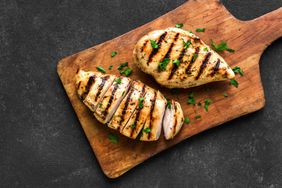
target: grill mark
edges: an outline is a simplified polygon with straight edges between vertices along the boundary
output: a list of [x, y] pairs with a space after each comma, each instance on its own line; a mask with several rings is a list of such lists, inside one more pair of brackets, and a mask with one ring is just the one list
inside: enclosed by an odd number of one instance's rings
[[77, 86], [77, 88], [78, 90], [81, 84], [81, 81], [80, 80]]
[[143, 52], [145, 47], [147, 46], [148, 40], [146, 40], [141, 48], [141, 52]]
[[199, 53], [199, 47], [197, 47], [195, 53], [194, 53], [190, 62], [186, 70], [186, 74], [191, 74], [191, 70], [189, 69], [191, 69], [193, 64], [196, 60], [195, 58], [194, 60], [194, 56]]
[[111, 96], [105, 109], [103, 112], [104, 118], [105, 118], [108, 113], [108, 110], [112, 104], [112, 102], [114, 98], [114, 96], [116, 92], [119, 87], [119, 85], [120, 84], [116, 83], [112, 92]]
[[153, 48], [152, 52], [150, 54], [148, 59], [147, 64], [148, 65], [151, 63], [152, 59], [158, 52], [161, 47], [162, 42], [167, 34], [167, 32], [164, 32], [160, 37], [157, 44], [158, 44], [158, 48]]
[[150, 111], [150, 126], [149, 124], [150, 131], [151, 129], [150, 133], [149, 131], [148, 138], [149, 140], [151, 136], [151, 132], [153, 130], [151, 130], [152, 127], [152, 117], [153, 119], [152, 115], [153, 117], [153, 113], [155, 106], [156, 97], [157, 95], [155, 90], [154, 95], [154, 97], [152, 101], [151, 100], [152, 104]]
[[[135, 127], [131, 129], [130, 137], [132, 137], [136, 128], [136, 125], [139, 119], [140, 113], [143, 108], [143, 105], [140, 109], [139, 107], [135, 110], [137, 110], [137, 113], [133, 124], [135, 124]], [[145, 92], [145, 83], [144, 86], [143, 85], [141, 96], [143, 96]]]
[[173, 135], [175, 135], [177, 123], [176, 112], [177, 108], [176, 110], [176, 107], [174, 103], [173, 104], [175, 110], [174, 115], [175, 123], [174, 121], [173, 131]]
[[[122, 124], [124, 120], [124, 116], [126, 112], [128, 106], [131, 98], [131, 96], [134, 90], [132, 87], [129, 92], [128, 96], [126, 100], [125, 105], [122, 111], [120, 123], [120, 125]], [[119, 131], [120, 127], [119, 125], [118, 129]]]
[[219, 69], [220, 61], [221, 63], [220, 59], [218, 59], [216, 64], [214, 68], [212, 74], [211, 72], [211, 76], [214, 76], [215, 74]]
[[85, 86], [85, 90], [81, 96], [82, 99], [84, 100], [88, 94], [92, 86], [95, 81], [96, 77], [95, 75], [91, 76], [90, 76], [87, 82], [87, 85]]
[[183, 58], [186, 51], [186, 50], [183, 46], [183, 48], [178, 58], [177, 58], [179, 61], [179, 66], [178, 66], [175, 64], [174, 63], [170, 74], [168, 80], [170, 80], [173, 76], [174, 74], [177, 70], [180, 65], [183, 61]]
[[103, 88], [105, 84], [105, 83], [109, 78], [109, 76], [104, 77], [100, 78], [102, 79], [101, 85], [100, 83], [97, 94], [95, 97], [95, 102], [96, 102], [98, 98], [101, 93], [101, 91]]
[[198, 74], [195, 79], [198, 80], [201, 75], [203, 71], [206, 67], [206, 66], [209, 61], [211, 54], [211, 52], [207, 53], [205, 58], [202, 62], [202, 64], [198, 73]]

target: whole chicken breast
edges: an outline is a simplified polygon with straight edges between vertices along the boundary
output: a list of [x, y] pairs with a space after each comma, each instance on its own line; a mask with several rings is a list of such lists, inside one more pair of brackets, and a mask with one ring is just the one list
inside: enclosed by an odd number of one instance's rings
[[149, 33], [140, 39], [135, 46], [133, 53], [134, 62], [144, 72], [153, 76], [158, 83], [169, 88], [188, 88], [216, 81], [220, 81], [234, 78], [235, 74], [222, 57], [210, 48], [198, 37], [188, 31], [177, 28], [168, 28], [164, 30], [156, 30]]

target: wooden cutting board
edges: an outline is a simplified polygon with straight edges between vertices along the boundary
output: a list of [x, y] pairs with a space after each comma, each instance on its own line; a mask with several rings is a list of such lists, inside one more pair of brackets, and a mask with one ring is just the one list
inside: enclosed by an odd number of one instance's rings
[[[272, 42], [282, 36], [282, 8], [250, 21], [241, 21], [233, 17], [219, 1], [215, 0], [191, 0], [174, 10], [153, 21], [116, 38], [80, 52], [65, 58], [60, 61], [57, 68], [58, 73], [63, 85], [88, 139], [105, 175], [111, 178], [116, 178], [143, 161], [189, 137], [208, 129], [224, 123], [233, 119], [260, 109], [265, 105], [264, 93], [260, 77], [259, 62], [260, 57], [266, 47]], [[191, 124], [185, 124], [179, 134], [172, 141], [165, 141], [162, 135], [158, 142], [142, 142], [129, 139], [119, 134], [119, 142], [116, 144], [111, 143], [108, 138], [109, 133], [113, 131], [97, 122], [91, 113], [78, 98], [76, 94], [74, 82], [74, 76], [78, 68], [85, 70], [96, 70], [96, 66], [101, 66], [107, 69], [110, 65], [114, 66], [112, 71], [107, 70], [107, 73], [119, 75], [119, 73], [116, 69], [119, 64], [128, 61], [133, 70], [132, 79], [139, 80], [156, 89], [159, 89], [166, 96], [174, 99], [180, 102], [186, 117], [191, 119]], [[236, 78], [239, 83], [239, 88], [229, 86], [228, 82], [223, 82], [213, 83], [195, 88], [185, 89], [181, 89], [175, 94], [168, 89], [162, 88], [155, 82], [153, 78], [140, 71], [132, 62], [132, 53], [134, 45], [138, 39], [150, 31], [174, 26], [177, 23], [184, 23], [184, 29], [195, 31], [196, 28], [206, 28], [206, 32], [202, 33], [195, 33], [204, 41], [208, 44], [210, 44], [211, 39], [218, 44], [222, 39], [226, 41], [230, 47], [237, 51], [234, 53], [225, 53], [221, 54], [231, 67], [239, 66], [244, 70], [245, 75], [241, 77], [237, 75]], [[192, 91], [196, 96], [197, 102], [203, 102], [205, 98], [210, 98], [213, 102], [209, 108], [209, 112], [205, 112], [204, 107], [187, 105], [187, 94]], [[111, 51], [117, 51], [118, 55], [112, 59], [111, 55]], [[195, 115], [200, 115], [203, 117], [195, 121]], [[227, 97], [222, 96], [225, 92], [230, 96]]]

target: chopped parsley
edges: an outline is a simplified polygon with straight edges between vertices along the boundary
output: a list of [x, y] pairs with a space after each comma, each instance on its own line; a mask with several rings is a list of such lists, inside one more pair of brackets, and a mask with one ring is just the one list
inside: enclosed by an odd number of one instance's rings
[[144, 98], [142, 97], [143, 98], [139, 98], [138, 101], [138, 105], [140, 109], [144, 107], [143, 106]]
[[177, 28], [181, 28], [185, 25], [182, 23], [178, 23], [174, 26]]
[[228, 94], [226, 93], [223, 94], [224, 97], [228, 97]]
[[200, 102], [199, 101], [197, 105], [199, 106], [202, 106], [202, 103]]
[[180, 63], [181, 62], [177, 59], [175, 59], [175, 61], [174, 59], [172, 63], [176, 65], [178, 67]]
[[208, 48], [206, 46], [203, 50], [206, 52], [208, 52]]
[[128, 66], [128, 62], [123, 62], [125, 63], [120, 64], [117, 69], [120, 70], [124, 69], [123, 68]]
[[136, 128], [136, 124], [135, 123], [131, 125], [131, 127], [132, 129]]
[[99, 107], [102, 107], [102, 102], [99, 102]]
[[190, 123], [190, 120], [187, 116], [184, 120], [185, 123], [188, 124]]
[[106, 73], [105, 69], [100, 66], [96, 67], [96, 68], [99, 72]]
[[152, 132], [150, 131], [152, 130], [148, 127], [146, 128], [145, 129], [144, 127], [143, 132], [148, 133]]
[[201, 115], [197, 115], [196, 117], [195, 115], [195, 119], [200, 119], [201, 117]]
[[150, 40], [150, 41], [152, 48], [157, 49], [159, 46], [155, 40]]
[[125, 75], [127, 78], [130, 74], [131, 76], [132, 70], [131, 68], [127, 68], [124, 70], [120, 71], [120, 74], [125, 74]]
[[192, 58], [192, 61], [195, 62], [198, 57], [198, 55], [199, 54], [195, 53]]
[[111, 54], [111, 57], [115, 57], [117, 54], [116, 50], [115, 52], [114, 50]]
[[111, 142], [115, 144], [118, 143], [119, 139], [118, 136], [112, 133], [110, 133], [108, 137], [108, 138], [110, 141]]
[[212, 100], [208, 98], [204, 100], [205, 105], [204, 106], [205, 110], [208, 112], [209, 105], [212, 103]]
[[191, 40], [188, 40], [186, 43], [183, 39], [183, 43], [184, 49], [188, 49], [191, 43]]
[[116, 80], [115, 78], [115, 82], [118, 84], [121, 84], [121, 78], [117, 78]]
[[205, 28], [198, 28], [197, 27], [196, 32], [205, 32]]
[[112, 70], [113, 66], [114, 65], [110, 65], [108, 69], [111, 70]]
[[238, 66], [236, 66], [232, 69], [235, 74], [240, 74], [242, 77], [244, 74], [244, 73], [242, 69]]
[[227, 51], [232, 53], [236, 51], [228, 47], [227, 43], [225, 41], [221, 41], [221, 43], [217, 45], [218, 44], [215, 44], [212, 40], [212, 44], [211, 45], [214, 50], [218, 52], [222, 52], [226, 50]]
[[169, 58], [165, 58], [161, 63], [160, 61], [158, 66], [161, 71], [164, 71], [165, 70], [167, 66], [170, 61], [170, 59]]
[[168, 100], [167, 98], [167, 105], [168, 109], [171, 109], [172, 105], [171, 107], [172, 103], [171, 105], [171, 100]]
[[234, 79], [231, 79], [230, 81], [230, 85], [232, 85], [237, 88], [238, 88], [239, 83]]
[[188, 96], [188, 98], [187, 103], [190, 104], [195, 105], [196, 103], [196, 101], [194, 97], [194, 94], [191, 92]]

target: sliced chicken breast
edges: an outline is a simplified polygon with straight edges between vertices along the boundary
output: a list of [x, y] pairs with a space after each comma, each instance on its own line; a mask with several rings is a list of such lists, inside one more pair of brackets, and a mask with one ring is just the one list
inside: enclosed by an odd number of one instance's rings
[[132, 86], [127, 94], [120, 104], [113, 116], [113, 117], [108, 124], [108, 127], [119, 130], [123, 129], [124, 127], [127, 123], [137, 106], [138, 104], [138, 99], [142, 97], [143, 97], [145, 90], [145, 86], [142, 82], [134, 81], [133, 80]]
[[97, 108], [100, 101], [103, 97], [106, 92], [112, 84], [113, 82], [116, 78], [117, 77], [113, 75], [109, 75], [105, 74], [105, 75], [96, 76], [95, 81], [92, 85], [88, 94], [85, 98], [83, 102], [91, 111], [95, 112], [96, 108]]
[[158, 91], [155, 91], [154, 95], [154, 99], [152, 101], [151, 110], [150, 108], [150, 113], [147, 118], [141, 134], [140, 140], [145, 141], [153, 141], [158, 140], [160, 135], [162, 126], [163, 118], [166, 106], [166, 100], [162, 94]]
[[123, 98], [125, 97], [129, 89], [131, 80], [129, 78], [123, 77], [119, 77], [115, 79], [115, 80], [103, 97], [103, 99], [98, 103], [96, 111], [95, 110], [94, 115], [101, 123], [106, 124], [111, 118], [116, 111]]
[[155, 97], [155, 90], [147, 86], [145, 88], [145, 93], [144, 97], [140, 98], [139, 97], [138, 105], [136, 109], [124, 128], [120, 130], [121, 134], [122, 134], [133, 139], [136, 139], [140, 132], [142, 130], [148, 116], [149, 116]]
[[166, 109], [164, 117], [163, 124], [164, 135], [167, 140], [170, 139], [172, 139], [180, 130], [183, 124], [184, 120], [183, 112], [179, 103], [173, 100], [171, 101], [171, 105], [167, 106]]
[[182, 29], [176, 28], [168, 28], [166, 29], [153, 31], [141, 38], [137, 43], [134, 49], [133, 55], [135, 64], [143, 71], [153, 76], [159, 84], [169, 88], [187, 88], [196, 86], [211, 82], [224, 80], [234, 78], [234, 73], [232, 70], [221, 56], [211, 49], [198, 37], [191, 33]]

